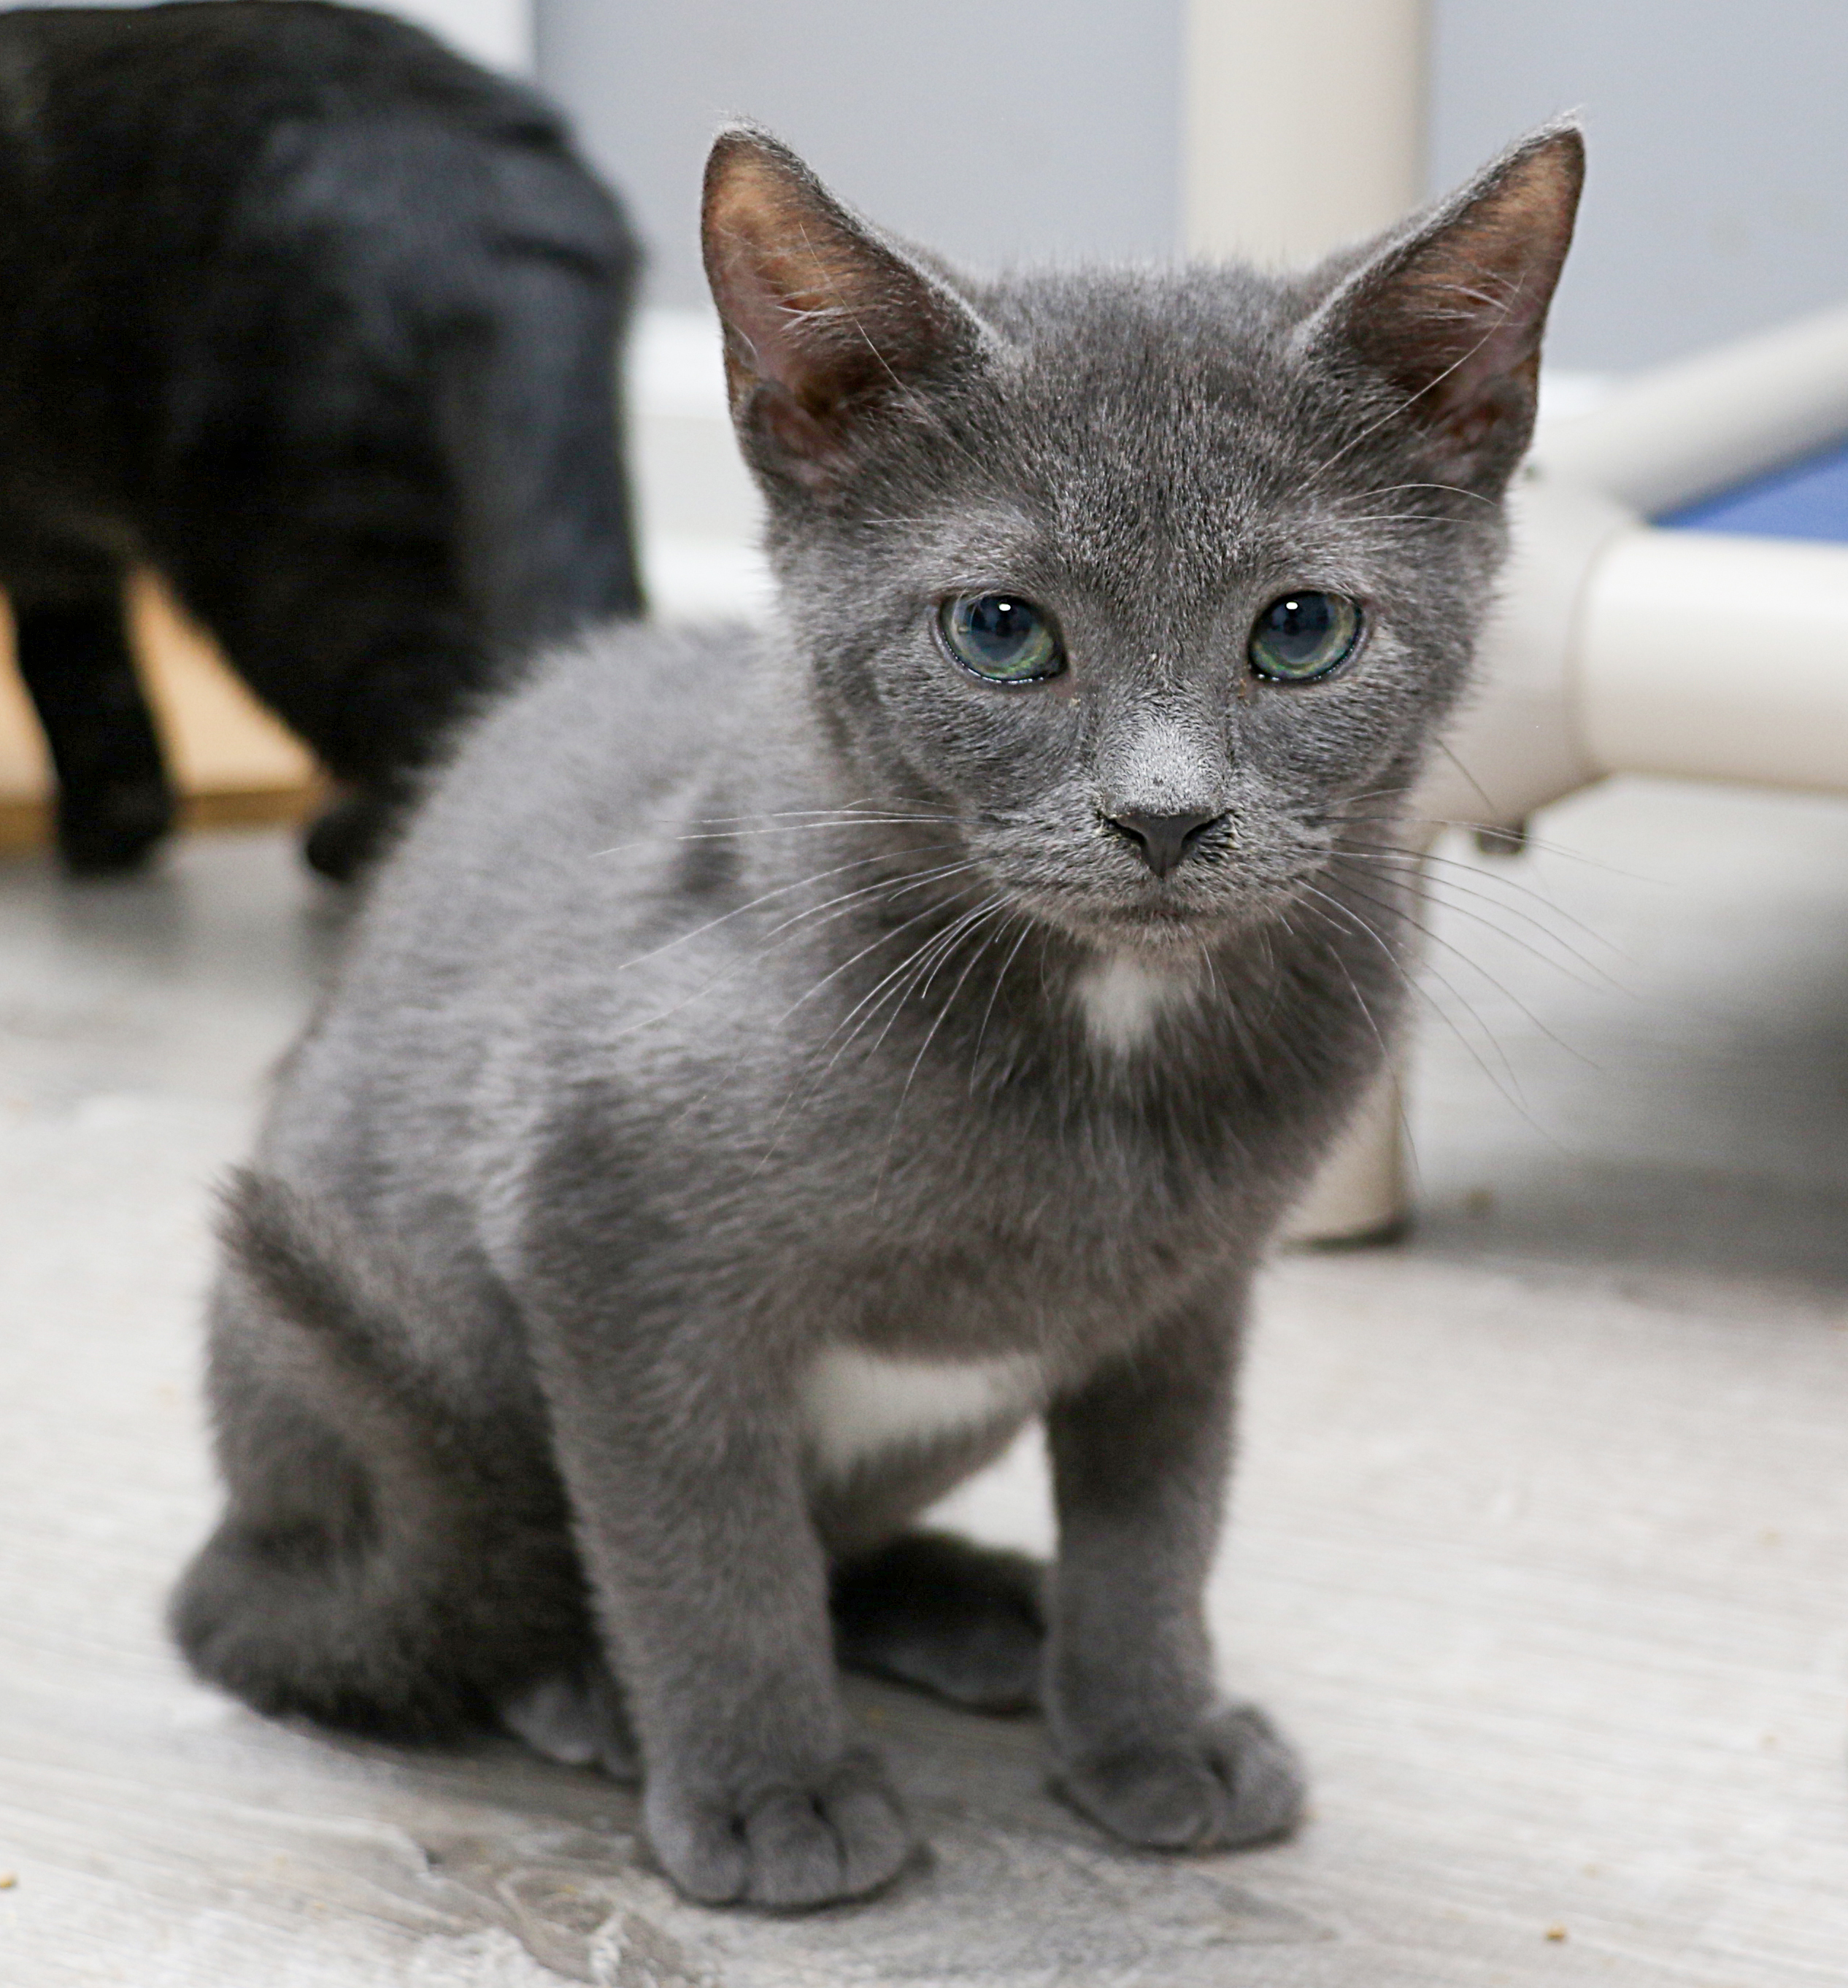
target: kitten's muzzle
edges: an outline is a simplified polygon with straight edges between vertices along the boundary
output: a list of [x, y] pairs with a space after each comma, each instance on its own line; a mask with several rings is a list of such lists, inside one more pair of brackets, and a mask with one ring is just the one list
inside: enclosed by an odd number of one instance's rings
[[1134, 844], [1145, 862], [1157, 878], [1165, 877], [1195, 850], [1208, 830], [1226, 821], [1226, 813], [1202, 811], [1162, 814], [1127, 810], [1102, 817], [1108, 827]]

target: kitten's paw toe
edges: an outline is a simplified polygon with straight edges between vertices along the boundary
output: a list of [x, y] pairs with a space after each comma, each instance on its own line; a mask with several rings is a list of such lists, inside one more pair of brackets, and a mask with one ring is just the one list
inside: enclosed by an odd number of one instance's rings
[[1203, 1726], [1201, 1737], [1206, 1752], [1229, 1798], [1224, 1833], [1215, 1841], [1227, 1847], [1264, 1842], [1288, 1833], [1301, 1823], [1306, 1804], [1308, 1782], [1300, 1754], [1259, 1707], [1246, 1702], [1224, 1706]]
[[812, 1908], [873, 1892], [895, 1876], [912, 1854], [916, 1839], [880, 1764], [868, 1753], [855, 1750], [817, 1776], [759, 1790], [747, 1798], [650, 1797], [647, 1812], [651, 1841], [668, 1872], [689, 1896], [709, 1905], [740, 1903], [783, 1911]]
[[641, 1779], [639, 1754], [618, 1690], [606, 1668], [598, 1662], [572, 1672], [549, 1674], [502, 1702], [497, 1709], [501, 1726], [542, 1755], [568, 1765], [596, 1767], [621, 1783], [635, 1783]]
[[1301, 1817], [1306, 1785], [1298, 1756], [1262, 1712], [1253, 1706], [1223, 1707], [1186, 1740], [1083, 1755], [1066, 1763], [1056, 1784], [1064, 1797], [1089, 1817], [1124, 1840], [1149, 1848], [1201, 1851], [1246, 1846], [1277, 1838], [1294, 1827]]
[[648, 1838], [666, 1873], [685, 1894], [699, 1903], [716, 1906], [740, 1902], [745, 1895], [750, 1866], [742, 1827], [730, 1804], [721, 1800], [662, 1800], [652, 1787], [644, 1803]]
[[766, 1907], [799, 1908], [862, 1895], [885, 1883], [899, 1871], [912, 1852], [913, 1838], [902, 1811], [878, 1766], [865, 1755], [849, 1756], [816, 1787], [780, 1788], [752, 1809], [743, 1822], [751, 1865], [746, 1902]]

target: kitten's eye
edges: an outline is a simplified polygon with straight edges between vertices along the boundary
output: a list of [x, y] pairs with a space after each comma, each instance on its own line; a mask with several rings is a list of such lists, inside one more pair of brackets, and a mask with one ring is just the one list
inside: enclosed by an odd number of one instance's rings
[[1359, 606], [1348, 597], [1313, 590], [1287, 595], [1271, 603], [1256, 619], [1248, 646], [1249, 661], [1257, 675], [1280, 682], [1303, 683], [1328, 674], [1353, 652], [1359, 636], [1362, 618]]
[[1014, 595], [999, 593], [959, 597], [946, 602], [939, 610], [939, 624], [946, 643], [955, 658], [973, 673], [990, 681], [1020, 685], [1058, 675], [1065, 667], [1064, 653], [1050, 616], [1035, 605]]

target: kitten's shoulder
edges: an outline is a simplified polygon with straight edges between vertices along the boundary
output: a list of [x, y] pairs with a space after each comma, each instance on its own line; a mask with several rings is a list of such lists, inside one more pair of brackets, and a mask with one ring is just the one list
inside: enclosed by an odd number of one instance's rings
[[482, 1003], [493, 1026], [515, 987], [524, 1006], [540, 989], [597, 969], [655, 888], [675, 846], [655, 832], [662, 817], [685, 807], [719, 755], [727, 768], [745, 762], [755, 743], [750, 711], [760, 637], [745, 626], [665, 631], [624, 624], [594, 632], [538, 658], [520, 685], [491, 703], [467, 729], [372, 881], [317, 1034], [342, 1039], [335, 1060], [414, 1054], [379, 1019], [394, 1012], [421, 1016], [441, 993]]
[[419, 816], [412, 844], [472, 844], [484, 837], [536, 854], [536, 840], [560, 850], [577, 850], [626, 831], [648, 797], [690, 779], [718, 752], [749, 751], [763, 661], [762, 637], [746, 624], [667, 629], [621, 623], [591, 633], [539, 658], [518, 690], [487, 708], [469, 729]]

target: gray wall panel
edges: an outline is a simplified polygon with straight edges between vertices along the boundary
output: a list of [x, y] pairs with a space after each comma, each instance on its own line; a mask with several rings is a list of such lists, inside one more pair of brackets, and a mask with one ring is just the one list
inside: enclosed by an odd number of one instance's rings
[[1169, 0], [689, 0], [662, 8], [625, 0], [538, 0], [539, 76], [576, 117], [588, 152], [623, 187], [652, 249], [651, 302], [682, 306], [704, 299], [696, 243], [698, 174], [712, 130], [728, 115], [751, 116], [788, 139], [848, 200], [888, 225], [979, 265], [1046, 255], [1159, 257], [1174, 252], [1179, 225], [1180, 8]]
[[1433, 189], [1451, 184], [1521, 130], [1570, 106], [1582, 108], [1589, 125], [1591, 167], [1582, 228], [1557, 304], [1550, 357], [1563, 367], [1620, 370], [1657, 361], [1848, 296], [1848, 4], [1836, 0], [1433, 0], [1431, 171]]

